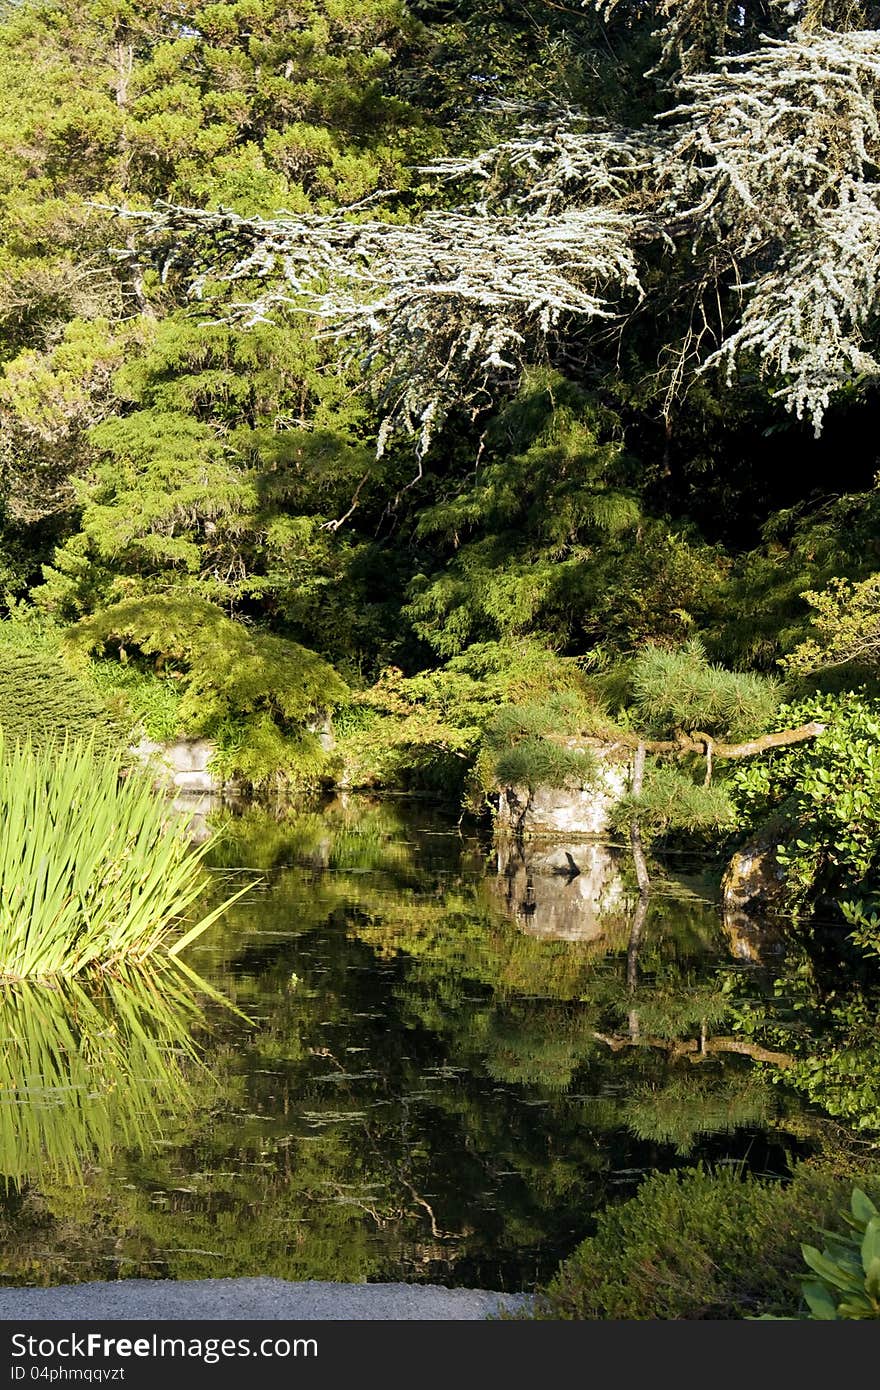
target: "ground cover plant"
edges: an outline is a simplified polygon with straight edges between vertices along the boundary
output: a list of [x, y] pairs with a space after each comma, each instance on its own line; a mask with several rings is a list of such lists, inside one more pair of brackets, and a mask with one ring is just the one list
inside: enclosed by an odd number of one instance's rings
[[[805, 1315], [803, 1245], [810, 1247], [818, 1229], [841, 1224], [840, 1209], [848, 1205], [852, 1183], [844, 1176], [800, 1166], [790, 1182], [766, 1182], [735, 1171], [698, 1169], [652, 1176], [644, 1181], [635, 1199], [600, 1213], [596, 1230], [561, 1267], [539, 1304], [539, 1316], [554, 1319], [629, 1318], [642, 1319], [711, 1318], [736, 1319], [763, 1315]], [[877, 1195], [880, 1178], [864, 1184]], [[826, 1267], [826, 1276], [833, 1282], [836, 1271]], [[842, 1236], [833, 1243], [837, 1249], [846, 1239]]]

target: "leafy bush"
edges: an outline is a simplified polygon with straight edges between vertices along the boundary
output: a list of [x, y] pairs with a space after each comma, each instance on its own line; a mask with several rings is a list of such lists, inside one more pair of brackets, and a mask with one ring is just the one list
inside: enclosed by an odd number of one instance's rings
[[[509, 781], [553, 780], [560, 785], [571, 778], [582, 781], [592, 761], [544, 738], [545, 733], [572, 733], [589, 726], [585, 680], [576, 661], [560, 657], [539, 641], [517, 640], [476, 644], [438, 670], [406, 678], [398, 668], [387, 668], [373, 687], [356, 697], [358, 701], [333, 722], [348, 780], [354, 785], [415, 786], [440, 790], [457, 799], [466, 791], [468, 803], [476, 811], [482, 807], [486, 793], [498, 784], [497, 759], [511, 754], [515, 763], [504, 769]], [[531, 745], [519, 753], [522, 742]]]
[[852, 1232], [841, 1234], [827, 1232], [826, 1248], [821, 1252], [813, 1245], [802, 1246], [804, 1260], [819, 1278], [805, 1282], [803, 1292], [812, 1318], [824, 1320], [880, 1318], [880, 1214], [874, 1202], [857, 1186], [852, 1192], [850, 1210], [844, 1217]]
[[181, 734], [180, 708], [181, 696], [180, 682], [171, 675], [143, 669], [140, 664], [133, 662], [125, 664], [115, 660], [92, 661], [89, 670], [90, 678], [112, 714], [124, 722], [127, 727], [141, 732], [149, 739], [160, 742], [173, 740]]
[[[55, 980], [51, 989], [38, 982], [5, 982], [0, 999], [0, 1031], [5, 1041], [0, 1053], [0, 1188], [63, 1178], [86, 1182], [84, 1170], [94, 1163], [103, 1167], [119, 1147], [143, 1149], [162, 1134], [161, 1113], [169, 1110], [179, 1117], [192, 1108], [196, 1094], [188, 1071], [201, 1057], [191, 1034], [203, 1018], [203, 1008], [195, 984], [170, 963], [164, 968], [122, 968], [95, 981]], [[199, 1095], [203, 1098], [209, 1078], [206, 1066], [199, 1067]]]
[[816, 720], [827, 724], [825, 732], [810, 742], [774, 751], [737, 769], [730, 779], [730, 788], [744, 818], [754, 826], [776, 813], [791, 828], [776, 853], [785, 870], [790, 907], [796, 910], [821, 893], [835, 896], [872, 890], [880, 878], [880, 704], [857, 693], [817, 695], [779, 710], [780, 728]]
[[[650, 1176], [632, 1200], [599, 1212], [596, 1233], [576, 1248], [539, 1299], [537, 1317], [560, 1319], [732, 1319], [764, 1313], [795, 1314], [801, 1305], [802, 1245], [817, 1226], [824, 1226], [847, 1197], [850, 1185], [845, 1179], [801, 1165], [789, 1183], [761, 1180], [726, 1169], [710, 1172], [700, 1168]], [[880, 1177], [869, 1185], [880, 1193]]]
[[185, 817], [172, 818], [167, 803], [154, 792], [146, 774], [133, 773], [121, 781], [121, 757], [99, 755], [91, 745], [77, 742], [36, 750], [26, 744], [9, 748], [0, 730], [0, 816], [4, 829], [0, 850], [0, 977], [26, 978], [76, 975], [90, 967], [109, 968], [146, 959], [159, 951], [172, 956], [207, 929], [234, 899], [218, 907], [177, 935], [208, 884], [201, 863], [208, 845], [191, 850], [184, 832]]
[[77, 625], [70, 638], [73, 645], [89, 652], [115, 646], [121, 652], [129, 642], [144, 656], [154, 656], [163, 668], [176, 669], [181, 693], [177, 713], [183, 732], [218, 738], [221, 751], [216, 763], [226, 775], [236, 774], [256, 785], [281, 774], [295, 775], [304, 758], [313, 772], [320, 746], [309, 729], [348, 694], [346, 686], [334, 669], [317, 654], [289, 640], [256, 631], [226, 616], [216, 605], [195, 599], [155, 595], [118, 603]]

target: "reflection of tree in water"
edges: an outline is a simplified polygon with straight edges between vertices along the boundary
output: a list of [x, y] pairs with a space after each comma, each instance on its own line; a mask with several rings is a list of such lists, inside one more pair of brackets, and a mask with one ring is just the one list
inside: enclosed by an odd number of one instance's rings
[[188, 959], [234, 999], [256, 1027], [217, 1010], [206, 1056], [215, 1078], [210, 1094], [196, 1087], [197, 1109], [166, 1115], [165, 1142], [152, 1153], [124, 1152], [76, 1184], [44, 1180], [19, 1209], [6, 1253], [13, 1276], [73, 1280], [118, 1274], [193, 1277], [263, 1273], [289, 1278], [442, 1280], [511, 1287], [543, 1278], [588, 1230], [596, 1208], [633, 1190], [641, 1174], [695, 1157], [749, 1159], [760, 1166], [780, 1169], [810, 1127], [783, 1091], [767, 1088], [747, 1057], [710, 1053], [708, 1043], [728, 1029], [729, 969], [717, 969], [724, 943], [713, 910], [700, 900], [651, 902], [633, 949], [626, 917], [600, 939], [563, 942], [522, 932], [486, 883], [480, 845], [464, 843], [435, 817], [420, 827], [393, 806], [349, 807], [284, 823], [252, 813], [234, 823], [214, 862], [224, 871], [251, 866], [268, 877]]

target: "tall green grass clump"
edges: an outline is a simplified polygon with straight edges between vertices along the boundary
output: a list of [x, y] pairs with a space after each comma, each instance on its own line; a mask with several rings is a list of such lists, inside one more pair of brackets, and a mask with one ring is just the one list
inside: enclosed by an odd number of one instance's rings
[[121, 756], [100, 754], [90, 743], [74, 741], [52, 749], [10, 743], [0, 727], [0, 968], [0, 977], [18, 979], [74, 976], [92, 967], [108, 969], [145, 960], [158, 952], [172, 957], [205, 931], [236, 898], [232, 898], [193, 922], [193, 910], [209, 883], [201, 862], [208, 847], [189, 848], [183, 822], [155, 792], [146, 773], [131, 773], [121, 779]]

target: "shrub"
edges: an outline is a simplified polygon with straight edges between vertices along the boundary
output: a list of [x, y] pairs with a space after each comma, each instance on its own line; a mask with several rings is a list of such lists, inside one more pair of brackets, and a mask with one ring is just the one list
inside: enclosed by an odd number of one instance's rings
[[794, 912], [823, 893], [836, 898], [844, 894], [870, 894], [880, 889], [880, 703], [853, 692], [840, 695], [818, 695], [780, 710], [780, 723], [797, 725], [814, 719], [827, 725], [823, 734], [808, 743], [776, 750], [737, 769], [728, 783], [743, 820], [754, 825], [776, 815], [788, 825], [785, 841], [777, 850], [778, 861], [785, 869], [789, 905]]
[[92, 691], [86, 683], [64, 667], [59, 656], [49, 651], [24, 651], [0, 647], [0, 725], [9, 743], [28, 740], [35, 746], [56, 745], [68, 738], [86, 738], [92, 740], [96, 749], [114, 749], [125, 742], [124, 731], [110, 718], [97, 693]]
[[753, 737], [771, 724], [779, 705], [780, 687], [777, 681], [753, 674], [727, 670], [710, 663], [699, 640], [693, 639], [678, 651], [670, 651], [654, 646], [646, 647], [634, 661], [631, 673], [633, 701], [642, 721], [664, 732], [672, 727], [697, 728], [736, 739]]
[[268, 785], [304, 770], [306, 780], [313, 780], [322, 763], [320, 742], [313, 730], [348, 693], [346, 685], [326, 660], [300, 645], [230, 618], [215, 605], [193, 597], [183, 598], [157, 594], [120, 602], [77, 624], [67, 638], [72, 649], [86, 653], [118, 651], [120, 657], [133, 647], [140, 659], [153, 658], [161, 668], [176, 675], [180, 692], [173, 715], [182, 731], [218, 739], [217, 767], [254, 785]]
[[209, 913], [170, 944], [208, 884], [201, 862], [208, 845], [192, 851], [184, 833], [185, 817], [173, 817], [167, 803], [155, 793], [146, 774], [136, 773], [121, 781], [121, 757], [101, 756], [90, 744], [70, 742], [57, 749], [35, 749], [26, 743], [9, 750], [0, 729], [0, 922], [0, 977], [22, 978], [72, 976], [90, 967], [110, 967], [147, 958], [159, 950], [173, 956], [210, 926], [234, 898]]
[[850, 1210], [843, 1218], [851, 1228], [845, 1233], [826, 1232], [826, 1245], [823, 1251], [805, 1244], [802, 1248], [805, 1261], [817, 1277], [804, 1283], [803, 1293], [812, 1318], [820, 1320], [880, 1319], [880, 1213], [873, 1201], [857, 1186], [852, 1192]]
[[[555, 1319], [733, 1319], [765, 1313], [795, 1314], [801, 1306], [802, 1244], [831, 1219], [848, 1196], [850, 1184], [846, 1179], [801, 1165], [790, 1182], [760, 1180], [725, 1168], [712, 1173], [701, 1168], [649, 1176], [633, 1199], [599, 1213], [596, 1232], [576, 1249], [538, 1300], [537, 1317]], [[880, 1177], [870, 1185], [880, 1192]]]

